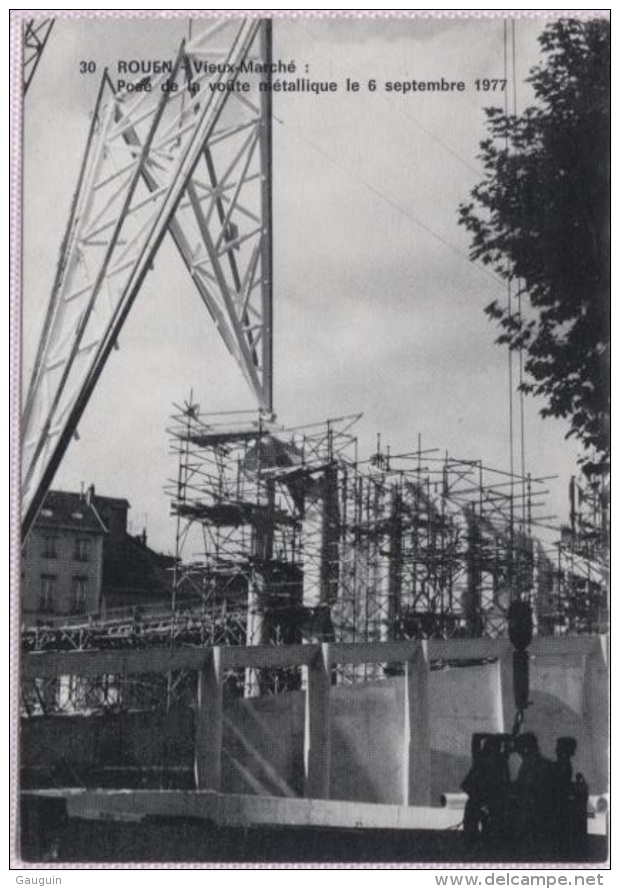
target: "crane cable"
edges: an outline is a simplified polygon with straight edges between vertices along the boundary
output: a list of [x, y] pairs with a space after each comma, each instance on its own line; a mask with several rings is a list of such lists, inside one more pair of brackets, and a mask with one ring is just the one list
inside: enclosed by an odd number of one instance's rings
[[[523, 343], [520, 338], [518, 350], [519, 366], [519, 397], [521, 468], [522, 490], [522, 524], [525, 529], [527, 516], [525, 511], [526, 507], [525, 486], [526, 482], [525, 463], [525, 427], [524, 414], [523, 367]], [[515, 21], [513, 18], [512, 23], [512, 77], [513, 99], [513, 115], [516, 121], [518, 107], [517, 98], [516, 55], [516, 28]], [[522, 312], [522, 287], [518, 286], [517, 290], [519, 329], [521, 333], [523, 319]]]
[[[509, 439], [509, 467], [511, 476], [509, 516], [510, 557], [509, 562], [509, 585], [511, 600], [514, 595], [514, 584], [512, 560], [514, 549], [514, 416], [513, 393], [514, 384], [513, 375], [513, 362], [512, 349], [509, 343], [508, 352], [508, 377]], [[506, 121], [505, 132], [505, 158], [506, 172], [508, 176], [509, 148], [509, 128], [508, 124], [509, 110], [508, 81], [508, 20], [504, 18], [503, 27], [503, 54], [504, 80], [506, 87], [504, 93], [504, 116]], [[507, 285], [507, 306], [509, 330], [512, 326], [512, 273], [507, 258]]]
[[[529, 655], [527, 650], [532, 640], [533, 630], [532, 602], [522, 597], [521, 582], [522, 578], [514, 576], [515, 543], [514, 538], [514, 387], [512, 349], [509, 344], [508, 356], [509, 408], [510, 464], [511, 479], [510, 496], [510, 540], [509, 571], [510, 603], [508, 611], [508, 634], [514, 649], [512, 677], [513, 693], [516, 713], [512, 731], [513, 737], [519, 733], [524, 719], [525, 710], [529, 704]], [[520, 447], [523, 523], [522, 531], [525, 531], [525, 437], [523, 391], [523, 367], [522, 342], [519, 340], [518, 356]], [[512, 19], [510, 44], [511, 56], [512, 122], [516, 122], [517, 106], [515, 23]], [[505, 142], [505, 162], [508, 169], [510, 141], [510, 116], [508, 88], [503, 99], [506, 123]], [[508, 21], [504, 19], [504, 77], [508, 87], [509, 58]], [[513, 309], [512, 274], [510, 270], [507, 279], [507, 305], [510, 332], [512, 328]], [[521, 289], [517, 280], [516, 285], [518, 326], [520, 331], [522, 318]]]

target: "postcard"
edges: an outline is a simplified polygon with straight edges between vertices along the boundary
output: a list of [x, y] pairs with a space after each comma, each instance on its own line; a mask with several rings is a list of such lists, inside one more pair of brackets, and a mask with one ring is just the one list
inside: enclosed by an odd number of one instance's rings
[[22, 473], [14, 476], [13, 657], [20, 674], [13, 712], [20, 752], [14, 778], [14, 866], [28, 868], [205, 866], [440, 868], [608, 868], [609, 633], [610, 41], [608, 16], [603, 12], [293, 11], [60, 11], [40, 14], [13, 10], [13, 346], [22, 363], [11, 384]]

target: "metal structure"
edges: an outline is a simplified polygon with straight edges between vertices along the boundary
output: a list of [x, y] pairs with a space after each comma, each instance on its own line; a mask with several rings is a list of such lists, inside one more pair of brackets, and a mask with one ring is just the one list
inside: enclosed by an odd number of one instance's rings
[[[184, 608], [235, 612], [239, 644], [332, 640], [351, 642], [506, 635], [510, 607], [516, 602], [529, 602], [539, 617], [539, 633], [566, 633], [563, 622], [547, 620], [548, 587], [561, 581], [575, 591], [575, 571], [561, 575], [552, 563], [553, 551], [535, 535], [549, 520], [543, 515], [545, 480], [512, 475], [485, 466], [481, 461], [462, 461], [426, 448], [395, 456], [378, 450], [369, 460], [359, 461], [352, 417], [300, 429], [286, 429], [257, 416], [202, 416], [191, 400], [174, 415], [171, 428], [173, 448], [179, 459], [178, 479], [170, 491], [177, 524], [174, 608], [182, 614]], [[603, 614], [591, 631], [605, 630]], [[342, 675], [343, 680], [360, 678], [360, 671]]]
[[[257, 20], [219, 21], [180, 48], [171, 70], [116, 91], [107, 73], [102, 79], [24, 411], [22, 457], [23, 531], [28, 531], [165, 234], [169, 232], [225, 343], [238, 362], [260, 406], [268, 414], [272, 409], [271, 282], [271, 248], [270, 23]], [[213, 50], [215, 38], [224, 49]]]
[[23, 46], [23, 91], [25, 95], [31, 83], [54, 24], [54, 19], [50, 18], [28, 20], [24, 25]]
[[557, 552], [553, 556], [553, 563], [545, 563], [546, 595], [541, 597], [540, 623], [543, 628], [559, 628], [566, 633], [592, 633], [609, 626], [609, 557], [610, 501], [609, 476], [597, 479], [572, 478], [569, 485], [570, 524], [561, 528], [561, 535], [556, 545]]

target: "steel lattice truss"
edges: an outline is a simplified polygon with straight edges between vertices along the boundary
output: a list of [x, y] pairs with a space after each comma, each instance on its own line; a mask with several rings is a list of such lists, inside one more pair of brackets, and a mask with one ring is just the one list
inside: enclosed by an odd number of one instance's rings
[[51, 17], [38, 20], [33, 19], [26, 22], [24, 28], [23, 51], [23, 92], [26, 93], [30, 85], [53, 26], [54, 21]]
[[104, 75], [98, 96], [23, 417], [23, 521], [25, 533], [34, 518], [162, 240], [169, 231], [196, 286], [223, 339], [240, 366], [262, 411], [272, 412], [271, 343], [270, 81], [270, 34], [268, 22], [240, 20], [217, 23], [180, 48], [173, 70], [116, 93], [109, 77]]

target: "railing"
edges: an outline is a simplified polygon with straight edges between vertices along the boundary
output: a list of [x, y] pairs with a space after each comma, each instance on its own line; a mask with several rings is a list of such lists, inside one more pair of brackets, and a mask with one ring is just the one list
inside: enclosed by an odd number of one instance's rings
[[215, 609], [198, 604], [174, 610], [167, 606], [136, 608], [121, 608], [103, 613], [97, 612], [40, 618], [35, 623], [24, 623], [21, 634], [23, 651], [75, 649], [95, 649], [116, 648], [123, 639], [129, 647], [134, 645], [138, 637], [148, 644], [165, 644], [166, 638], [196, 644], [196, 636], [199, 644], [245, 644], [245, 625], [247, 618], [247, 609], [232, 609], [219, 606]]
[[[138, 617], [142, 620], [171, 620], [174, 612], [170, 604], [147, 604], [143, 606], [122, 606], [101, 611], [85, 611], [78, 614], [67, 614], [42, 617], [38, 618], [41, 627], [63, 629], [69, 628], [74, 629], [88, 628], [129, 623]], [[205, 610], [197, 597], [196, 600], [189, 603], [187, 607], [178, 609], [177, 614], [190, 613], [199, 613], [204, 609], [208, 615], [212, 609], [207, 605]], [[35, 629], [35, 625], [30, 626], [26, 624], [25, 629]], [[219, 614], [219, 608], [215, 611]]]

